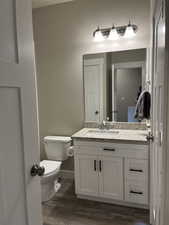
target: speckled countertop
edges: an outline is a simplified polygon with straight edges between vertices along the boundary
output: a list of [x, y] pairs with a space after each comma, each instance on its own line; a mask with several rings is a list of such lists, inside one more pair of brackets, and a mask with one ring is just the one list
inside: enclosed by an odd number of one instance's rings
[[113, 141], [111, 140], [118, 141], [127, 141], [142, 142], [146, 143], [147, 141], [146, 136], [148, 135], [148, 131], [146, 130], [133, 130], [117, 129], [101, 130], [97, 128], [84, 128], [74, 134], [72, 136], [73, 139], [85, 139], [89, 140], [89, 139], [93, 140], [94, 139], [98, 139], [102, 140], [103, 139], [109, 141], [107, 140]]

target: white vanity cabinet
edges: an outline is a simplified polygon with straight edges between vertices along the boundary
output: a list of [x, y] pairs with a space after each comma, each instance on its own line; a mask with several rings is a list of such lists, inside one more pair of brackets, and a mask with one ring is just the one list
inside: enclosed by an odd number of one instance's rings
[[149, 204], [149, 152], [148, 145], [144, 144], [126, 143], [116, 143], [97, 141], [86, 141], [75, 139], [74, 141], [75, 179], [76, 193], [79, 198], [83, 198], [106, 202], [142, 207], [147, 208]]

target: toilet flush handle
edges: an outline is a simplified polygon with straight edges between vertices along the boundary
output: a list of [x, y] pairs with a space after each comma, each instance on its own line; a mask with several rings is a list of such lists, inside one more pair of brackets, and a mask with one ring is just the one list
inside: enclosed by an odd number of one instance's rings
[[30, 173], [32, 177], [33, 175], [33, 177], [38, 175], [39, 176], [43, 176], [45, 172], [45, 168], [42, 166], [37, 165], [39, 164], [34, 164], [32, 167]]

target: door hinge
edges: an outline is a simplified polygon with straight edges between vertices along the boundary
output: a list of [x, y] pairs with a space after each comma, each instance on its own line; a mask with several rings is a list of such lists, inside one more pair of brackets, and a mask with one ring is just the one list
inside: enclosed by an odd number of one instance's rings
[[146, 137], [147, 141], [154, 141], [154, 137], [152, 133], [150, 131], [149, 133]]

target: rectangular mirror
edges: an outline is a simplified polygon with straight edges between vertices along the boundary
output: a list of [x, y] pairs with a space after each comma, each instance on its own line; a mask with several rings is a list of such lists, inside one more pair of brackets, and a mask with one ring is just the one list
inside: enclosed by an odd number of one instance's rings
[[85, 122], [100, 122], [104, 119], [108, 119], [109, 121], [124, 122], [138, 122], [134, 117], [136, 103], [139, 96], [142, 90], [146, 89], [146, 63], [147, 59], [146, 55], [147, 49], [136, 49], [134, 50], [129, 50], [116, 52], [112, 52], [93, 54], [84, 55], [83, 60], [84, 88], [85, 116]]

